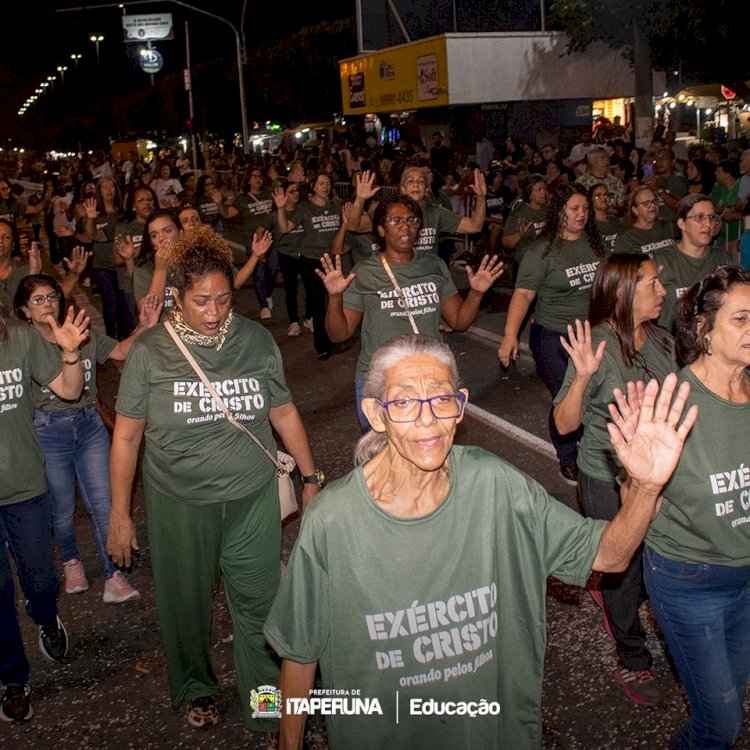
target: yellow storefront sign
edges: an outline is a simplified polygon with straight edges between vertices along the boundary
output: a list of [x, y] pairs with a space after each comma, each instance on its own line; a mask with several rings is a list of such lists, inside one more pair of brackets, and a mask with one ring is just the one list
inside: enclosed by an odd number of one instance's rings
[[363, 114], [367, 112], [386, 112], [448, 105], [448, 70], [445, 37], [435, 37], [344, 60], [340, 64], [343, 110], [346, 115]]

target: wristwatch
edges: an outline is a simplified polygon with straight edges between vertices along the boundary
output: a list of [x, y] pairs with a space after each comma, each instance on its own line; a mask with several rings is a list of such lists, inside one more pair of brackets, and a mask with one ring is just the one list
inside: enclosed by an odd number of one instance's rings
[[324, 485], [325, 477], [323, 471], [317, 468], [311, 475], [306, 476], [302, 474], [302, 482], [305, 484], [316, 484], [321, 487]]

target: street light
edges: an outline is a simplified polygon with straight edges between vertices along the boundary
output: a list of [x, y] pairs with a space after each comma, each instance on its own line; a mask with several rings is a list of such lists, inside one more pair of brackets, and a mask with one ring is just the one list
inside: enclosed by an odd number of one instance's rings
[[61, 79], [63, 86], [64, 84], [64, 74], [66, 70], [67, 72], [67, 66], [57, 66], [57, 70], [60, 74]]
[[96, 47], [97, 60], [97, 64], [99, 64], [100, 60], [99, 44], [104, 40], [104, 35], [99, 35], [94, 34], [89, 37], [91, 42], [95, 43]]
[[77, 76], [78, 66], [78, 62], [81, 58], [83, 54], [78, 54], [74, 53], [70, 55], [70, 58], [74, 61], [75, 65], [76, 76]]

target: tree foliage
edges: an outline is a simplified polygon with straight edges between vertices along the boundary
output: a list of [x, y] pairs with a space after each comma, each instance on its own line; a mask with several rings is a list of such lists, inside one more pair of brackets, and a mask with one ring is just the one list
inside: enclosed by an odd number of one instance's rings
[[593, 41], [602, 41], [617, 49], [623, 49], [624, 54], [632, 61], [634, 24], [639, 24], [647, 36], [652, 63], [659, 70], [681, 70], [683, 80], [723, 83], [749, 100], [750, 58], [745, 47], [750, 13], [750, 4], [733, 0], [627, 0], [554, 0], [551, 7], [551, 23], [570, 34], [570, 51], [585, 50]]

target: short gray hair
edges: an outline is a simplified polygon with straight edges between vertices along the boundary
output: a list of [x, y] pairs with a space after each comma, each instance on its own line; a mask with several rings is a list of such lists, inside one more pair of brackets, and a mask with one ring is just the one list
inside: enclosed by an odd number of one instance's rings
[[[422, 335], [404, 334], [388, 340], [375, 351], [371, 358], [364, 384], [363, 397], [376, 399], [382, 401], [386, 394], [386, 384], [388, 372], [406, 359], [417, 356], [429, 356], [448, 367], [454, 390], [460, 386], [457, 364], [454, 355], [447, 345], [437, 340]], [[382, 450], [388, 442], [386, 434], [371, 430], [362, 436], [355, 447], [354, 456], [355, 465], [365, 464]]]

